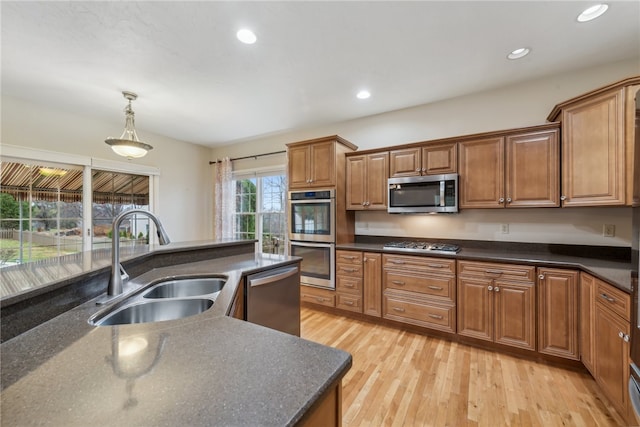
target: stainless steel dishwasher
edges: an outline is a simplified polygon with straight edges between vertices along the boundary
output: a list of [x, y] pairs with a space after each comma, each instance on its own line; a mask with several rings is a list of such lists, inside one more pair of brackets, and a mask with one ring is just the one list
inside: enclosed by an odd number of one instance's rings
[[245, 290], [245, 319], [250, 322], [294, 335], [300, 336], [300, 275], [299, 264], [282, 267], [247, 276]]

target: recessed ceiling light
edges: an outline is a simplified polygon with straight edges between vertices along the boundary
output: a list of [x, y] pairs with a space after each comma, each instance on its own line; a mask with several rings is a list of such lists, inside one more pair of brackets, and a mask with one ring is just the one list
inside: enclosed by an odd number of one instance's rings
[[369, 91], [365, 90], [361, 90], [356, 95], [358, 99], [368, 99], [371, 95]]
[[519, 48], [514, 50], [507, 55], [507, 58], [511, 60], [519, 59], [527, 55], [531, 52], [530, 48], [523, 47], [525, 48]]
[[597, 18], [606, 12], [608, 8], [608, 4], [597, 4], [584, 10], [577, 18], [577, 22], [587, 22]]
[[238, 39], [242, 42], [246, 44], [253, 44], [256, 42], [257, 38], [256, 36], [251, 30], [247, 29], [241, 29], [236, 34]]

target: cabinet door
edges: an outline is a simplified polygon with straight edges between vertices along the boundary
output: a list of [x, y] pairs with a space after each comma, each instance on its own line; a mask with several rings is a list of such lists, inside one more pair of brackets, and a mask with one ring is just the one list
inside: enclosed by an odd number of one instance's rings
[[310, 145], [310, 171], [311, 187], [330, 187], [335, 185], [335, 165], [336, 161], [335, 148], [335, 142], [333, 141], [315, 143]]
[[390, 152], [390, 177], [417, 176], [421, 175], [421, 148], [409, 148], [411, 149], [394, 150]]
[[382, 255], [378, 253], [365, 253], [363, 258], [364, 266], [363, 276], [364, 280], [363, 303], [363, 313], [369, 315], [377, 317], [381, 317], [382, 313], [382, 272], [381, 268], [382, 262]]
[[351, 210], [361, 210], [365, 209], [366, 197], [367, 175], [366, 174], [366, 156], [362, 155], [360, 156], [351, 156], [346, 158], [346, 209]]
[[472, 278], [466, 278], [462, 277], [458, 279], [458, 299], [457, 314], [458, 334], [484, 340], [493, 341], [493, 318], [492, 314], [493, 306], [493, 295], [489, 288], [492, 284], [492, 280], [488, 279]]
[[421, 170], [423, 175], [447, 174], [457, 172], [457, 143], [451, 143], [447, 144], [441, 144], [422, 147], [422, 166]]
[[289, 148], [288, 155], [289, 188], [305, 188], [309, 186], [310, 156], [309, 158], [310, 150], [309, 146], [300, 146]]
[[621, 205], [625, 203], [624, 112], [624, 88], [591, 98], [563, 109], [562, 114], [562, 159], [563, 206]]
[[389, 171], [389, 155], [387, 151], [383, 153], [374, 153], [367, 156], [366, 192], [367, 196], [367, 201], [366, 208], [370, 210], [387, 210], [388, 186], [387, 182]]
[[595, 278], [592, 276], [583, 272], [580, 276], [580, 317], [579, 344], [581, 360], [587, 369], [595, 376], [594, 361], [595, 307]]
[[578, 271], [543, 268], [538, 268], [538, 350], [543, 353], [575, 360], [579, 360], [578, 325]]
[[519, 135], [511, 135], [506, 138], [506, 159], [505, 168], [506, 180], [505, 185], [506, 207], [558, 207], [560, 201], [559, 166], [559, 152], [558, 129], [542, 132], [535, 132]]
[[459, 143], [459, 169], [460, 173], [459, 184], [459, 198], [460, 208], [502, 208], [504, 204], [504, 138], [497, 137], [480, 140], [467, 141]]
[[595, 366], [595, 379], [621, 414], [627, 414], [628, 403], [628, 394], [627, 387], [629, 375], [629, 343], [623, 338], [629, 335], [629, 323], [596, 302], [595, 309], [595, 347], [596, 351]]
[[522, 283], [502, 282], [495, 279], [493, 288], [495, 327], [495, 342], [502, 344], [535, 351], [535, 288], [533, 283]]

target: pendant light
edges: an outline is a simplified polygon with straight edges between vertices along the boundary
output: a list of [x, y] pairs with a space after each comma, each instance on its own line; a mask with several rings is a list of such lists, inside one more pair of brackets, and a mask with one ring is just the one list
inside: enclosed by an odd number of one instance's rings
[[116, 154], [129, 158], [139, 158], [145, 156], [149, 150], [154, 148], [150, 145], [139, 141], [138, 137], [135, 130], [134, 119], [134, 112], [132, 109], [131, 102], [137, 99], [137, 94], [123, 90], [123, 97], [128, 100], [128, 104], [125, 108], [125, 130], [119, 138], [114, 138], [110, 137], [105, 140], [106, 144], [108, 144]]

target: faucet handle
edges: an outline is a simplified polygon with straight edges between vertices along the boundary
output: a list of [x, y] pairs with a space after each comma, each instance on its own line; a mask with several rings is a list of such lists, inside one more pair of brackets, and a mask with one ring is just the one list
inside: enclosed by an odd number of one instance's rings
[[118, 264], [121, 277], [122, 281], [124, 282], [129, 280], [130, 278], [130, 277], [126, 271], [124, 269], [121, 263]]

